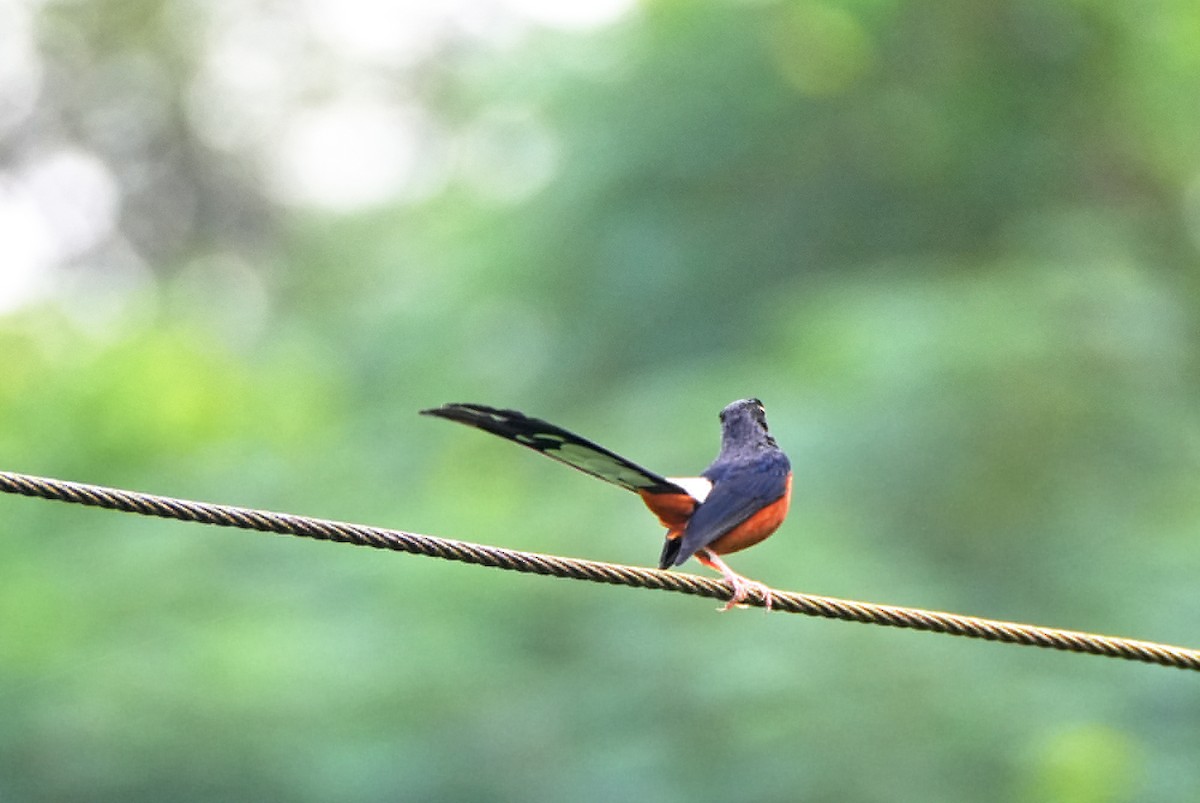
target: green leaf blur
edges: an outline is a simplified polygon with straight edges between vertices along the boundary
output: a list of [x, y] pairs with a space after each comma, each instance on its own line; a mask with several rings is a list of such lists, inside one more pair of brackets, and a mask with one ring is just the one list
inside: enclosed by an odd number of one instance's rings
[[[696, 473], [716, 454], [718, 410], [736, 397], [759, 396], [796, 472], [792, 516], [770, 541], [730, 560], [740, 572], [778, 587], [1200, 646], [1200, 5], [1021, 0], [963, 4], [909, 0], [647, 0], [592, 28], [447, 17], [405, 55], [338, 44], [344, 23], [369, 44], [370, 4], [352, 4], [324, 24], [266, 2], [196, 4], [175, 0], [8, 1], [0, 10], [0, 53], [29, 48], [30, 76], [1, 65], [0, 120], [0, 468], [358, 522], [532, 550], [652, 566], [662, 532], [634, 497], [496, 439], [415, 414], [449, 400], [514, 407], [559, 423], [669, 476]], [[1200, 690], [1193, 676], [1156, 667], [758, 612], [715, 613], [711, 602], [502, 573], [412, 557], [5, 498], [0, 500], [0, 800], [804, 801], [808, 803], [1173, 803], [1200, 795]], [[293, 157], [297, 128], [314, 109], [368, 99], [399, 127], [357, 185], [380, 194], [334, 197], [355, 153], [318, 150], [336, 169]], [[56, 191], [53, 176], [97, 176], [113, 197]], [[21, 263], [49, 288], [5, 304]], [[18, 227], [28, 196], [58, 228]]]

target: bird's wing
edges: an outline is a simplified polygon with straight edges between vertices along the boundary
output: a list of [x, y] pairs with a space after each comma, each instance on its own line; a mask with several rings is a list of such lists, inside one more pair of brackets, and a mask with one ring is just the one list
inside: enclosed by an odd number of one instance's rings
[[716, 481], [706, 499], [694, 511], [679, 542], [677, 551], [669, 541], [663, 553], [664, 568], [682, 564], [697, 551], [706, 547], [747, 520], [765, 506], [779, 499], [786, 493], [789, 467], [785, 461], [767, 461], [761, 464], [749, 465], [732, 470]]

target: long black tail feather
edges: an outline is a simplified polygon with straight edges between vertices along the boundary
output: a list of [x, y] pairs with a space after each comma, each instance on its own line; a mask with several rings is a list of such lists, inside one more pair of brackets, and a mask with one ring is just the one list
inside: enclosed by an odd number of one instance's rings
[[529, 417], [515, 410], [499, 409], [477, 404], [454, 403], [421, 411], [421, 413], [473, 426], [535, 450], [560, 462], [598, 478], [634, 492], [687, 494], [683, 488], [656, 474], [587, 439], [540, 419]]

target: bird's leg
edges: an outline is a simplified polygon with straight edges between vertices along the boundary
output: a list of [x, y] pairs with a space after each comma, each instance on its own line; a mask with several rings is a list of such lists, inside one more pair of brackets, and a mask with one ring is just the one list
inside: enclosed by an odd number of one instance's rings
[[726, 582], [732, 587], [733, 594], [731, 598], [721, 610], [727, 611], [742, 604], [747, 597], [750, 589], [757, 591], [763, 598], [765, 610], [770, 611], [772, 607], [772, 595], [770, 589], [763, 583], [749, 579], [735, 572], [710, 549], [704, 548], [694, 553], [697, 560], [706, 566], [721, 573]]

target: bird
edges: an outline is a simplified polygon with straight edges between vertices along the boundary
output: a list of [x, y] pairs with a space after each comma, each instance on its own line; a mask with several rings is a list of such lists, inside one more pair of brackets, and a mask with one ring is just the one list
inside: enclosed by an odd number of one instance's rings
[[529, 448], [597, 478], [638, 494], [667, 530], [658, 566], [661, 570], [679, 566], [694, 556], [701, 564], [720, 573], [731, 588], [732, 595], [722, 611], [743, 604], [752, 588], [762, 596], [764, 607], [770, 611], [772, 600], [770, 589], [733, 571], [720, 557], [757, 544], [775, 532], [788, 515], [793, 478], [789, 460], [768, 431], [764, 403], [753, 397], [732, 402], [720, 412], [721, 443], [718, 455], [697, 477], [663, 477], [573, 432], [515, 410], [470, 403], [449, 403], [420, 413], [475, 427]]

